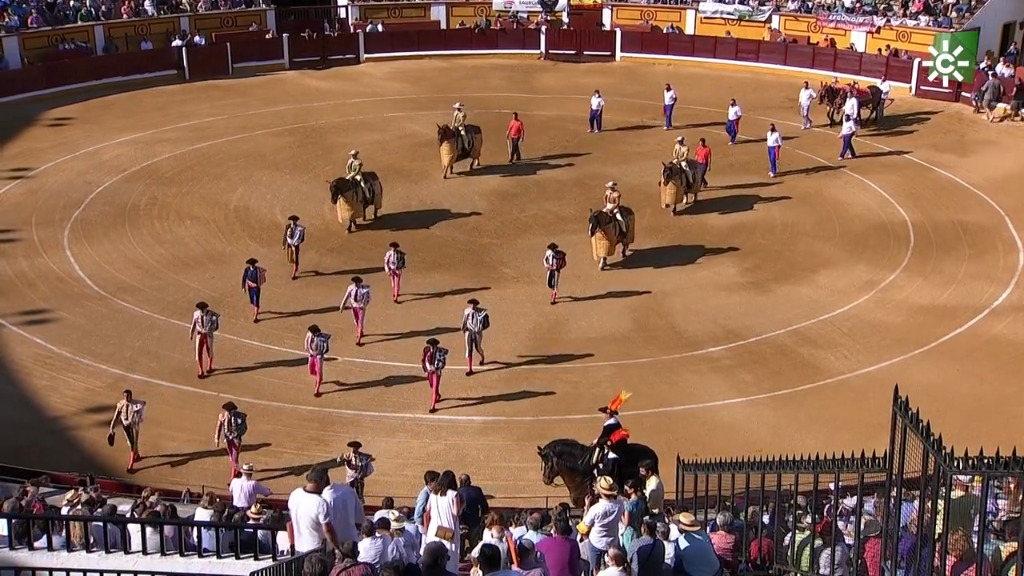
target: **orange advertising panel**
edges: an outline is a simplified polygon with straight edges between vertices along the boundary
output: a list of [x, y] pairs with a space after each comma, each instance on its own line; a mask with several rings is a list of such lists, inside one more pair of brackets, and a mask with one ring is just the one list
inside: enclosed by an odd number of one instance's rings
[[498, 14], [492, 9], [492, 2], [465, 2], [467, 3], [447, 4], [448, 29], [455, 29], [461, 21], [469, 26], [481, 18], [487, 18], [493, 21], [494, 17]]
[[137, 50], [143, 38], [148, 38], [156, 49], [168, 47], [174, 36], [180, 32], [179, 18], [175, 16], [140, 20], [126, 20], [103, 22], [103, 28], [108, 42], [113, 42], [122, 50]]
[[941, 31], [928, 28], [896, 27], [885, 26], [873, 34], [868, 35], [866, 48], [868, 53], [876, 53], [878, 49], [884, 50], [887, 45], [894, 48], [920, 54], [927, 53], [934, 40], [935, 34]]
[[663, 28], [669, 24], [673, 24], [681, 28], [685, 28], [686, 18], [686, 9], [665, 6], [645, 5], [634, 6], [614, 6], [612, 16], [613, 25], [631, 26], [646, 23], [653, 24]]
[[93, 25], [69, 26], [24, 32], [19, 34], [19, 38], [22, 57], [32, 62], [42, 54], [57, 50], [62, 42], [76, 40], [94, 49], [96, 48], [96, 42]]
[[370, 5], [364, 4], [359, 5], [360, 20], [367, 21], [400, 22], [427, 21], [431, 20], [430, 8], [432, 4], [426, 3], [410, 3], [408, 4], [374, 4]]
[[787, 38], [799, 37], [801, 39], [808, 38], [811, 44], [819, 44], [825, 35], [835, 40], [838, 49], [847, 49], [851, 42], [851, 32], [847, 30], [822, 27], [815, 16], [783, 14], [780, 18], [780, 32]]
[[265, 10], [254, 10], [250, 11], [217, 12], [189, 15], [189, 22], [191, 27], [190, 34], [200, 30], [209, 40], [214, 32], [246, 30], [254, 23], [261, 28], [267, 29], [267, 19]]
[[767, 22], [751, 20], [741, 20], [717, 18], [705, 18], [698, 14], [695, 31], [698, 36], [730, 36], [737, 38], [756, 40], [762, 40], [771, 27], [771, 22]]

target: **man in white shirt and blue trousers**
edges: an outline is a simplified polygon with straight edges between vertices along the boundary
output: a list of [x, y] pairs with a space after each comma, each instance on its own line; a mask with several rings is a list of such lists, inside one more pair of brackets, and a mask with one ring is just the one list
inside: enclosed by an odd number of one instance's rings
[[845, 115], [839, 138], [843, 139], [843, 145], [839, 156], [839, 160], [844, 160], [848, 152], [851, 158], [856, 158], [857, 154], [853, 146], [853, 142], [857, 129], [854, 119], [849, 115]]
[[589, 133], [599, 133], [602, 129], [602, 120], [604, 101], [599, 90], [596, 89], [591, 99], [589, 118]]
[[666, 83], [664, 91], [664, 102], [663, 113], [665, 120], [664, 130], [670, 130], [673, 128], [672, 117], [677, 98], [676, 92], [672, 88], [670, 84]]
[[730, 139], [729, 145], [735, 145], [738, 134], [739, 125], [742, 114], [741, 110], [735, 99], [731, 99], [730, 102], [727, 113], [726, 133], [729, 135]]

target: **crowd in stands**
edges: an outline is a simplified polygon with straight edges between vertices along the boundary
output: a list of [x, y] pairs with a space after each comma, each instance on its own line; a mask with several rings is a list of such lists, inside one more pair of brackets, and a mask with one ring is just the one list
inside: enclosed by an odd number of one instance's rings
[[167, 15], [243, 9], [265, 6], [264, 0], [0, 0], [0, 31], [11, 33], [25, 30], [137, 18], [148, 18]]

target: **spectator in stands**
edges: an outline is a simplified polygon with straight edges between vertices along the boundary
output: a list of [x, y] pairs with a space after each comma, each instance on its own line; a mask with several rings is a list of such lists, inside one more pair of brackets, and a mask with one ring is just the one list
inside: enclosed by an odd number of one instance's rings
[[393, 509], [388, 518], [391, 528], [390, 536], [391, 542], [388, 553], [392, 563], [400, 567], [401, 571], [410, 570], [416, 570], [412, 566], [418, 561], [418, 546], [414, 538], [410, 537], [407, 530], [409, 523], [406, 516]]
[[665, 557], [665, 543], [657, 537], [657, 525], [655, 521], [648, 519], [641, 522], [640, 535], [631, 543], [628, 553], [628, 558], [631, 569], [630, 576], [661, 576]]
[[621, 544], [625, 550], [629, 550], [633, 540], [639, 536], [642, 520], [647, 514], [645, 501], [643, 495], [643, 484], [640, 478], [631, 478], [626, 482], [625, 491], [627, 498], [625, 503], [620, 534]]
[[672, 534], [670, 525], [665, 522], [658, 522], [656, 525], [656, 535], [659, 541], [663, 543], [664, 552], [663, 567], [663, 573], [667, 576], [671, 575], [674, 570], [677, 546], [671, 538]]
[[748, 560], [755, 572], [769, 569], [774, 563], [774, 544], [767, 527], [760, 507], [748, 507], [745, 531], [749, 535]]
[[629, 566], [626, 553], [622, 547], [617, 544], [613, 544], [608, 548], [603, 561], [607, 567], [596, 573], [600, 576], [629, 576]]
[[361, 538], [358, 544], [359, 555], [358, 560], [372, 565], [376, 571], [380, 570], [381, 566], [391, 561], [389, 552], [391, 547], [390, 522], [389, 518], [380, 518], [374, 522], [364, 524], [361, 528]]
[[1019, 51], [1018, 44], [1016, 41], [1012, 41], [1006, 51], [1005, 51], [1003, 56], [1012, 64], [1017, 64], [1020, 52]]
[[1005, 78], [1013, 78], [1015, 74], [1015, 66], [1008, 60], [1010, 59], [1004, 57], [1000, 60], [999, 64], [995, 67], [995, 71], [998, 77]]
[[536, 544], [549, 537], [541, 531], [545, 524], [544, 518], [542, 514], [538, 512], [533, 512], [525, 519], [526, 533], [515, 540], [518, 542], [522, 540], [530, 540]]
[[[618, 495], [618, 486], [611, 477], [601, 476], [595, 483], [595, 491], [599, 498], [595, 500], [592, 495], [588, 494], [585, 500], [584, 516], [581, 523], [580, 532], [586, 534], [588, 543], [587, 554], [592, 573], [596, 574], [603, 565], [606, 554], [612, 545], [618, 545], [619, 541], [618, 535], [619, 523], [623, 516], [625, 508], [625, 503]], [[625, 554], [623, 553], [623, 564], [625, 561]]]
[[721, 564], [715, 552], [708, 535], [693, 514], [684, 511], [675, 517], [675, 521], [680, 531], [680, 535], [676, 543], [677, 547], [676, 556], [676, 568], [689, 576], [716, 576], [719, 572]]
[[359, 550], [355, 541], [346, 541], [341, 544], [338, 554], [340, 561], [330, 572], [330, 576], [375, 576], [374, 569], [372, 565], [358, 561]]
[[[953, 489], [945, 512], [948, 516], [948, 529], [950, 534], [958, 528], [971, 535], [978, 516], [982, 509], [981, 497], [973, 491], [973, 477], [969, 475], [956, 475], [953, 479]], [[994, 111], [1003, 98], [1003, 84], [990, 72], [990, 77], [983, 87], [983, 100], [990, 122], [995, 120]]]
[[413, 521], [418, 526], [423, 526], [424, 512], [426, 508], [429, 497], [434, 485], [440, 476], [439, 472], [432, 470], [427, 470], [424, 475], [424, 485], [417, 497], [415, 505], [414, 517]]
[[523, 537], [528, 530], [525, 524], [526, 520], [529, 515], [529, 511], [524, 510], [516, 514], [512, 514], [510, 524], [510, 530], [513, 540], [517, 541]]
[[[205, 522], [214, 521], [214, 507], [218, 502], [217, 496], [211, 491], [207, 491], [200, 500], [193, 516], [193, 520]], [[199, 527], [195, 528], [193, 537], [197, 547], [201, 547], [205, 551], [212, 552], [216, 551], [216, 541], [215, 530], [211, 528]], [[129, 525], [130, 531], [133, 525]]]
[[303, 561], [301, 576], [328, 576], [331, 570], [332, 565], [330, 559], [325, 555], [321, 553], [313, 553], [306, 556]]
[[512, 568], [517, 573], [524, 576], [550, 576], [544, 559], [537, 554], [535, 542], [524, 538], [517, 543], [516, 546], [518, 564]]
[[[168, 550], [177, 550], [179, 540], [178, 535], [181, 527], [173, 525], [165, 525], [163, 528], [163, 534], [164, 540], [167, 546]], [[172, 503], [168, 503], [163, 507], [162, 514], [163, 518], [169, 520], [179, 520], [180, 518], [176, 506]], [[185, 542], [191, 542], [191, 536], [187, 536]]]
[[185, 46], [185, 40], [180, 36], [175, 36], [171, 43], [171, 48], [180, 48]]
[[[122, 550], [121, 539], [121, 532], [118, 524], [110, 523], [105, 525], [101, 522], [96, 522], [91, 524], [91, 536], [95, 544], [96, 550], [105, 550], [118, 551]], [[97, 511], [96, 515], [105, 518], [116, 518], [118, 517], [116, 504], [106, 504]]]
[[861, 550], [865, 568], [868, 576], [881, 576], [882, 572], [882, 550], [881, 523], [876, 519], [870, 516], [864, 516], [861, 520], [860, 534], [862, 541]]
[[459, 487], [458, 491], [463, 503], [463, 508], [460, 515], [460, 522], [463, 528], [468, 531], [468, 549], [463, 549], [462, 553], [464, 557], [480, 542], [483, 530], [482, 520], [489, 512], [489, 505], [482, 489], [472, 484], [472, 480], [468, 474], [462, 474], [459, 479]]
[[680, 34], [681, 32], [680, 28], [675, 25], [674, 23], [670, 23], [668, 26], [663, 29], [663, 33], [668, 34]]
[[554, 518], [551, 537], [544, 539], [536, 545], [536, 550], [544, 557], [550, 576], [579, 576], [582, 572], [582, 567], [580, 549], [576, 541], [572, 540], [572, 529], [567, 515], [559, 514]]
[[948, 544], [948, 550], [945, 560], [946, 565], [942, 566], [941, 548], [937, 550], [936, 559], [936, 565], [940, 568], [942, 576], [989, 576], [991, 572], [991, 564], [987, 558], [981, 557], [981, 563], [982, 569], [980, 574], [975, 571], [978, 559], [978, 554], [971, 539], [969, 530], [958, 526], [949, 533]]
[[330, 521], [337, 542], [359, 541], [359, 530], [365, 521], [365, 513], [363, 504], [359, 499], [355, 491], [348, 484], [332, 483], [329, 476], [326, 472], [328, 485], [323, 489], [321, 496], [328, 506]]
[[[441, 541], [434, 541], [425, 544], [419, 564], [423, 576], [456, 576], [456, 574], [448, 569], [450, 551]], [[493, 546], [485, 545], [480, 550], [480, 568], [484, 575], [497, 574], [505, 576], [500, 569], [500, 553]]]
[[468, 555], [474, 564], [479, 567], [479, 554], [483, 545], [490, 545], [497, 548], [501, 556], [500, 570], [511, 570], [512, 562], [512, 546], [514, 546], [514, 538], [510, 530], [506, 528], [502, 514], [491, 510], [484, 520], [484, 529], [480, 541]]
[[841, 538], [833, 539], [830, 526], [825, 525], [818, 533], [823, 543], [818, 557], [816, 574], [820, 576], [846, 576], [850, 573], [848, 565], [850, 560], [849, 549]]
[[229, 491], [232, 497], [232, 505], [242, 510], [246, 510], [253, 506], [259, 497], [267, 497], [271, 495], [272, 491], [253, 478], [256, 469], [252, 463], [246, 463], [241, 468], [229, 485]]
[[290, 495], [288, 501], [289, 518], [288, 529], [291, 552], [305, 552], [319, 548], [326, 540], [335, 551], [339, 546], [335, 530], [332, 525], [328, 502], [320, 496], [331, 483], [326, 468], [315, 467], [306, 475], [306, 485], [295, 490]]
[[658, 518], [663, 512], [664, 500], [664, 486], [660, 478], [654, 471], [654, 463], [648, 460], [639, 463], [639, 472], [640, 476], [644, 481], [644, 486], [643, 491], [647, 506], [647, 512], [650, 516]]
[[396, 512], [394, 499], [389, 496], [383, 498], [381, 504], [380, 509], [373, 514], [372, 520], [375, 521], [380, 518], [388, 518], [392, 513]]
[[205, 46], [207, 42], [205, 36], [201, 32], [201, 31], [197, 29], [192, 39], [192, 44], [196, 46]]
[[719, 558], [723, 565], [723, 569], [732, 574], [736, 574], [739, 567], [739, 547], [740, 543], [734, 530], [734, 515], [728, 511], [722, 511], [717, 514], [716, 519], [717, 530], [710, 533], [709, 537], [716, 554]]
[[45, 26], [45, 22], [40, 14], [36, 8], [31, 8], [29, 16], [27, 20], [27, 28], [32, 29], [41, 28]]

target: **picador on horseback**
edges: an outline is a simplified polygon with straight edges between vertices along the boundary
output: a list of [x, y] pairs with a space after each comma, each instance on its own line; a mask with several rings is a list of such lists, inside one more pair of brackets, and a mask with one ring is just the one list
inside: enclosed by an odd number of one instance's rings
[[373, 205], [373, 193], [367, 184], [363, 175], [363, 162], [359, 158], [359, 150], [352, 150], [349, 154], [349, 159], [346, 166], [346, 179], [356, 182], [362, 194], [363, 204], [367, 206]]
[[629, 439], [629, 432], [622, 425], [618, 418], [620, 408], [631, 395], [623, 391], [618, 395], [606, 406], [600, 407], [598, 411], [606, 416], [599, 437], [591, 444], [592, 450], [591, 462], [594, 468], [594, 476], [609, 476], [613, 478], [619, 478], [619, 458]]
[[463, 108], [463, 104], [459, 102], [453, 105], [454, 110], [451, 124], [451, 128], [456, 131], [457, 139], [457, 152], [460, 157], [469, 155], [470, 147], [466, 130], [467, 115]]
[[617, 182], [611, 181], [606, 184], [606, 189], [604, 195], [604, 200], [605, 204], [604, 211], [613, 216], [617, 223], [620, 235], [625, 235], [627, 226], [620, 209], [621, 203], [621, 194], [617, 189]]
[[685, 139], [682, 135], [676, 138], [672, 153], [672, 163], [682, 168], [685, 178], [685, 185], [688, 190], [693, 187], [693, 175], [691, 172], [688, 161], [689, 159], [689, 148], [685, 143]]

